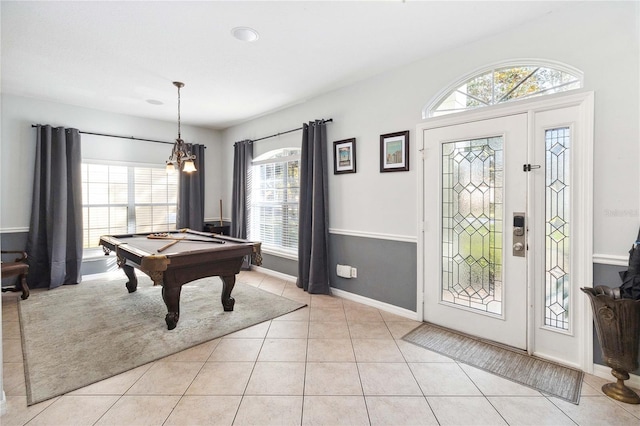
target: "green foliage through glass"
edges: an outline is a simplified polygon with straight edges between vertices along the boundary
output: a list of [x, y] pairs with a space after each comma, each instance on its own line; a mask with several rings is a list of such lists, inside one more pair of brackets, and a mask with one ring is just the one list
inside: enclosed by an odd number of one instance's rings
[[582, 80], [577, 76], [567, 72], [547, 67], [537, 66], [511, 66], [492, 70], [473, 77], [452, 91], [432, 109], [431, 115], [436, 116], [480, 107], [493, 105], [518, 99], [528, 98], [545, 94], [557, 93], [580, 88]]

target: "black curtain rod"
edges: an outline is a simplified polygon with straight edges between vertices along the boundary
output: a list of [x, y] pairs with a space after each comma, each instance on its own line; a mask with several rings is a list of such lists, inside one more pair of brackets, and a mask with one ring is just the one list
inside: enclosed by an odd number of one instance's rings
[[[303, 129], [303, 127], [299, 127], [299, 128], [289, 130], [282, 132], [277, 133], [272, 135], [263, 137], [256, 139], [251, 140], [251, 142], [255, 142], [266, 139], [270, 138], [275, 137], [293, 132], [298, 131]], [[334, 120], [332, 118], [324, 120], [320, 120], [324, 123], [331, 122]]]
[[[173, 145], [174, 143], [175, 142], [170, 142], [155, 140], [148, 139], [138, 138], [131, 136], [123, 136], [107, 134], [90, 132], [80, 131], [78, 133], [85, 134], [101, 136], [127, 139], [141, 141], [153, 142], [156, 143], [169, 144]], [[36, 127], [39, 125], [32, 124], [31, 127]]]

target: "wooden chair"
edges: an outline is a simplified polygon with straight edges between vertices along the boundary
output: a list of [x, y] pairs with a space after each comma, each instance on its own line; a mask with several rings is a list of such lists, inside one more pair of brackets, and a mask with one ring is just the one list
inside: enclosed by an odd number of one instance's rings
[[26, 262], [27, 257], [27, 253], [22, 251], [6, 251], [2, 250], [1, 255], [16, 253], [22, 255], [11, 262], [1, 262], [1, 278], [7, 278], [17, 276], [18, 280], [14, 287], [2, 288], [2, 292], [11, 291], [22, 291], [22, 296], [20, 297], [24, 300], [29, 297], [29, 289], [26, 281], [26, 277], [28, 273], [29, 266]]

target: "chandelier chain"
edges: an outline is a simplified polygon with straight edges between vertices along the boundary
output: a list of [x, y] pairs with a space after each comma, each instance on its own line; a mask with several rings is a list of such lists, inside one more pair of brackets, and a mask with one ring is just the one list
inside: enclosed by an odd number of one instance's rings
[[177, 85], [178, 91], [178, 139], [181, 139], [181, 124], [180, 105], [180, 85]]

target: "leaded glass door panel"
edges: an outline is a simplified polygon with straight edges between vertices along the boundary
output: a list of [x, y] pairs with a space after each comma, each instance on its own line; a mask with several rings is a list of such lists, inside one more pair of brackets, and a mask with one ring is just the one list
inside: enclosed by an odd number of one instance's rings
[[576, 201], [586, 192], [581, 189], [584, 182], [576, 173], [580, 172], [572, 161], [584, 143], [580, 136], [582, 129], [579, 124], [581, 115], [579, 107], [572, 106], [559, 109], [536, 112], [533, 116], [534, 146], [532, 162], [542, 166], [528, 177], [534, 194], [530, 215], [537, 225], [529, 234], [529, 244], [537, 249], [532, 252], [533, 287], [535, 300], [533, 336], [535, 343], [534, 354], [570, 365], [579, 366], [583, 357], [582, 352], [580, 317], [580, 303], [586, 302], [578, 290], [584, 282], [580, 277], [584, 272], [576, 267], [580, 253], [588, 243], [583, 232], [579, 232], [581, 219], [586, 213], [575, 207]]
[[424, 130], [425, 151], [424, 196], [425, 232], [425, 320], [443, 326], [519, 348], [525, 349], [527, 341], [527, 270], [526, 257], [513, 256], [513, 216], [527, 211], [527, 180], [522, 168], [527, 156], [527, 114], [511, 116]]

